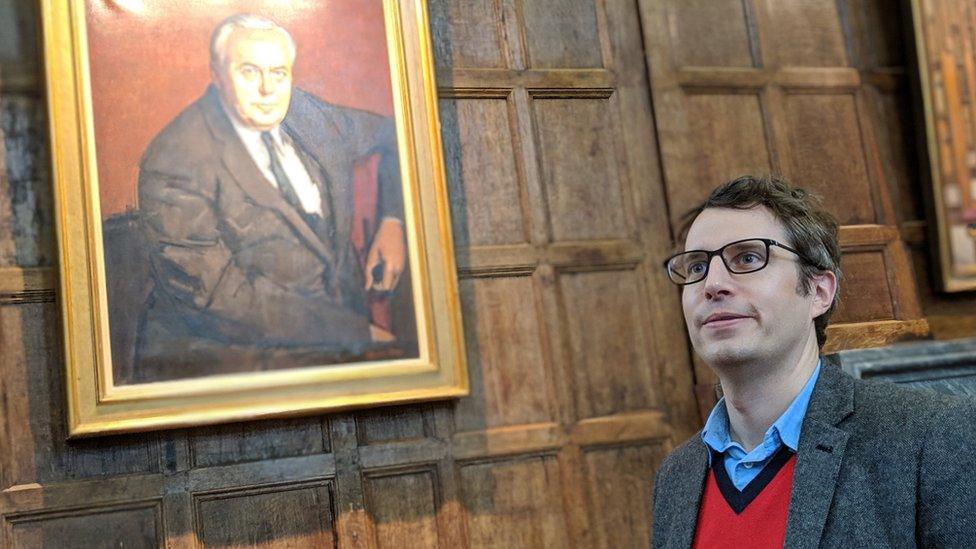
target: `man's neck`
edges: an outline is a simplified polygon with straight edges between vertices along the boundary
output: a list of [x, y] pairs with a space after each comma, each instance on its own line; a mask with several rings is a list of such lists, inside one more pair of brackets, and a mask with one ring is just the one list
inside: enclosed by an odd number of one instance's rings
[[761, 364], [739, 364], [727, 371], [716, 368], [722, 387], [730, 424], [730, 434], [733, 440], [739, 443], [748, 452], [763, 442], [766, 431], [786, 410], [803, 388], [816, 368], [820, 356], [815, 336], [807, 340], [803, 347], [779, 360], [765, 361]]

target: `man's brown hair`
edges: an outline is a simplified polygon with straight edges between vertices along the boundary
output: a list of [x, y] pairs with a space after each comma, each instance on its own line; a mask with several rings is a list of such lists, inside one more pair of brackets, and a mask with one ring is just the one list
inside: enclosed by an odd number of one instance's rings
[[786, 243], [801, 253], [797, 291], [801, 295], [809, 295], [810, 283], [814, 277], [826, 271], [832, 271], [837, 279], [837, 289], [830, 307], [814, 321], [818, 344], [821, 348], [826, 340], [826, 327], [838, 304], [841, 273], [841, 252], [838, 240], [838, 225], [834, 217], [823, 209], [820, 198], [803, 189], [793, 187], [783, 179], [775, 176], [758, 176], [745, 175], [727, 182], [714, 189], [707, 199], [684, 215], [685, 222], [680, 235], [683, 240], [690, 226], [702, 211], [708, 208], [748, 209], [758, 206], [767, 207], [783, 225], [790, 241]]

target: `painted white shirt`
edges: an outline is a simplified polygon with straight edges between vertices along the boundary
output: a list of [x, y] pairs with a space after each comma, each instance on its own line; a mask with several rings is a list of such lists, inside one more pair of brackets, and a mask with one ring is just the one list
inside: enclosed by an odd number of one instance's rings
[[[272, 136], [276, 151], [289, 181], [293, 187], [305, 212], [322, 215], [322, 202], [320, 193], [290, 141], [282, 139], [281, 127], [277, 126], [269, 132]], [[261, 131], [245, 127], [232, 117], [229, 117], [237, 133], [253, 161], [259, 167], [267, 182], [277, 189], [278, 185], [271, 168], [271, 158], [267, 148], [261, 138]]]

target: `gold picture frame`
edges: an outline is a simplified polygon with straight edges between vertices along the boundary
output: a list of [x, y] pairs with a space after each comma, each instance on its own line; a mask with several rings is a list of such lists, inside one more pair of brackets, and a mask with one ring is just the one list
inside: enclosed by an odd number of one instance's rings
[[[261, 369], [121, 383], [113, 363], [113, 320], [109, 313], [111, 293], [106, 279], [119, 276], [106, 261], [100, 190], [101, 159], [112, 157], [113, 151], [97, 136], [92, 67], [101, 61], [91, 55], [90, 23], [96, 4], [124, 14], [125, 9], [151, 9], [152, 0], [101, 1], [41, 0], [60, 267], [60, 300], [63, 319], [69, 437], [77, 437], [306, 414], [361, 407], [459, 397], [469, 392], [438, 116], [435, 77], [425, 0], [382, 0], [382, 17], [396, 137], [407, 263], [403, 280], [408, 280], [416, 338], [413, 355], [357, 355], [356, 360], [316, 363], [280, 369]], [[291, 14], [307, 23], [307, 14]]]
[[934, 225], [929, 230], [937, 256], [937, 274], [942, 292], [976, 291], [976, 6], [961, 0], [910, 0], [920, 93], [924, 117], [925, 138], [929, 171], [930, 191], [926, 197]]

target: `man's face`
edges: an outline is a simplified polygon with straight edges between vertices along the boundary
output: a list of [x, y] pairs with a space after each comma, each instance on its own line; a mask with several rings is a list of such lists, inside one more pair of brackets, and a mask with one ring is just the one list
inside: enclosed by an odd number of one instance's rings
[[269, 130], [281, 123], [287, 113], [290, 102], [292, 87], [292, 68], [294, 60], [290, 54], [288, 43], [280, 33], [272, 30], [259, 30], [237, 29], [228, 38], [225, 57], [220, 67], [213, 67], [213, 78], [225, 106], [238, 121], [248, 128], [262, 131]]
[[[708, 365], [717, 366], [759, 361], [771, 362], [787, 357], [793, 350], [801, 349], [814, 334], [812, 320], [825, 310], [817, 291], [803, 297], [797, 292], [799, 276], [799, 259], [794, 253], [771, 245], [768, 265], [760, 271], [744, 274], [730, 274], [718, 255], [711, 259], [705, 280], [682, 287], [682, 302], [684, 314], [691, 341], [697, 353]], [[713, 208], [705, 209], [691, 225], [684, 250], [714, 250], [734, 241], [751, 238], [769, 238], [790, 246], [786, 232], [781, 224], [766, 207], [760, 206], [746, 210]]]

